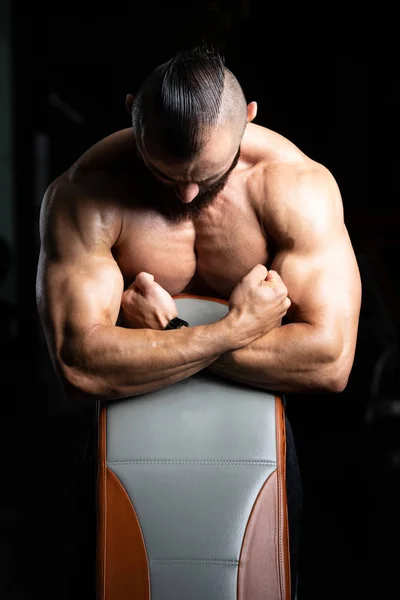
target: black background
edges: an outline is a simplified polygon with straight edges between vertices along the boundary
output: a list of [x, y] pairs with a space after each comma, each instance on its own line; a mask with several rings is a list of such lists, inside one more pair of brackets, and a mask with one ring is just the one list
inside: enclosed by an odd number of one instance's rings
[[[3, 464], [0, 582], [2, 599], [39, 598], [63, 599], [94, 599], [94, 510], [95, 436], [93, 411], [69, 405], [59, 391], [38, 324], [34, 294], [38, 246], [35, 156], [34, 145], [37, 133], [47, 133], [50, 146], [48, 173], [49, 181], [70, 165], [90, 144], [117, 129], [130, 126], [124, 103], [126, 93], [133, 93], [150, 70], [181, 49], [206, 39], [222, 47], [228, 66], [240, 80], [248, 100], [259, 102], [256, 122], [287, 136], [312, 158], [325, 164], [335, 175], [342, 193], [346, 221], [360, 266], [363, 284], [363, 303], [355, 362], [348, 386], [341, 395], [290, 396], [288, 411], [294, 431], [303, 478], [305, 506], [298, 600], [391, 597], [397, 587], [399, 497], [396, 488], [400, 466], [399, 427], [392, 409], [399, 404], [399, 234], [398, 145], [400, 96], [397, 41], [394, 16], [382, 4], [372, 12], [329, 5], [315, 9], [285, 5], [278, 8], [262, 1], [147, 3], [143, 5], [115, 1], [106, 6], [72, 3], [64, 6], [16, 1], [12, 3], [13, 97], [13, 135], [15, 184], [16, 248], [11, 267], [17, 272], [17, 302], [4, 310], [2, 327], [4, 376], [2, 456]], [[6, 327], [13, 319], [19, 324], [15, 335]]]

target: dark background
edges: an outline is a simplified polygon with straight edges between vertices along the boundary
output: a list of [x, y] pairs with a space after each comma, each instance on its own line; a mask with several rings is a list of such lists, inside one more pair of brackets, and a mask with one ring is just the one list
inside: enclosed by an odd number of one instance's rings
[[257, 123], [278, 131], [332, 171], [341, 189], [346, 220], [362, 274], [363, 300], [356, 356], [349, 384], [341, 395], [290, 396], [288, 410], [294, 431], [304, 485], [304, 516], [298, 600], [392, 597], [398, 585], [399, 540], [397, 483], [400, 469], [399, 418], [399, 187], [398, 111], [400, 106], [398, 36], [393, 35], [394, 18], [382, 4], [372, 12], [341, 10], [338, 5], [295, 13], [291, 6], [274, 7], [257, 0], [192, 3], [111, 3], [107, 6], [78, 3], [43, 5], [16, 0], [11, 6], [12, 121], [15, 246], [2, 248], [1, 275], [13, 269], [16, 279], [16, 301], [2, 301], [1, 335], [3, 352], [2, 453], [3, 459], [0, 518], [0, 597], [8, 600], [38, 598], [94, 600], [94, 516], [95, 432], [93, 411], [69, 405], [61, 394], [50, 364], [36, 312], [35, 284], [38, 249], [38, 214], [44, 188], [92, 143], [119, 128], [130, 126], [124, 103], [126, 93], [134, 92], [151, 69], [171, 57], [176, 51], [205, 39], [221, 46], [228, 66], [237, 76], [249, 101], [258, 101]]

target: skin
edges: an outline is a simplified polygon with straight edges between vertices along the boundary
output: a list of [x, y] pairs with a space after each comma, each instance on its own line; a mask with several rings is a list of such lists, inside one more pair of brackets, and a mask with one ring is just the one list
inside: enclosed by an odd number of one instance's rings
[[[273, 131], [253, 123], [257, 107], [255, 102], [248, 104], [248, 121], [240, 146], [240, 157], [215, 195], [202, 205], [199, 201], [209, 185], [228, 173], [238, 152], [237, 138], [222, 123], [214, 128], [201, 154], [190, 162], [176, 163], [136, 145], [131, 128], [119, 131], [91, 147], [69, 169], [50, 184], [43, 199], [40, 222], [41, 245], [37, 276], [37, 303], [53, 364], [67, 393], [74, 399], [109, 400], [132, 396], [167, 386], [206, 368], [223, 377], [279, 392], [340, 392], [345, 390], [354, 360], [361, 300], [361, 280], [353, 248], [344, 222], [342, 201], [338, 185], [328, 169], [306, 156], [293, 143]], [[229, 302], [228, 316], [210, 325], [162, 331], [168, 321], [178, 314], [173, 297], [183, 292], [225, 299]], [[133, 98], [127, 97], [128, 110]]]

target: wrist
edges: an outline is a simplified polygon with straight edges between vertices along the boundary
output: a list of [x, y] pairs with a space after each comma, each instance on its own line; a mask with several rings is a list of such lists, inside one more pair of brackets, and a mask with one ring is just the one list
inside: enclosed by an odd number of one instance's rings
[[172, 311], [168, 314], [161, 314], [157, 315], [158, 317], [157, 322], [158, 320], [158, 325], [157, 329], [162, 330], [164, 330], [170, 321], [178, 316], [176, 311], [172, 312]]
[[229, 311], [223, 319], [227, 332], [228, 339], [231, 346], [230, 351], [238, 350], [245, 347], [256, 339], [258, 336], [249, 336], [245, 328], [241, 318], [241, 314], [235, 309], [230, 309]]
[[170, 320], [164, 328], [164, 330], [181, 329], [179, 328], [185, 327], [189, 327], [189, 323], [181, 318], [177, 316]]
[[226, 352], [241, 348], [246, 344], [241, 342], [243, 336], [239, 330], [238, 332], [238, 321], [237, 317], [233, 312], [229, 311], [218, 323], [222, 329], [223, 333], [223, 336], [227, 343]]

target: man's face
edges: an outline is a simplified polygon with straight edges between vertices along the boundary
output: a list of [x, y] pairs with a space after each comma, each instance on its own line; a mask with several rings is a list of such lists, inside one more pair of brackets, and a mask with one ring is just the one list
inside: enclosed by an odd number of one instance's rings
[[158, 158], [151, 156], [143, 149], [138, 151], [148, 169], [166, 186], [170, 188], [173, 194], [166, 194], [165, 199], [160, 207], [169, 218], [175, 221], [181, 221], [194, 219], [200, 215], [206, 207], [210, 206], [226, 185], [229, 176], [238, 163], [240, 155], [240, 146], [232, 152], [232, 143], [226, 138], [212, 136], [200, 156], [193, 160], [185, 163], [173, 162], [165, 158]]

